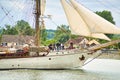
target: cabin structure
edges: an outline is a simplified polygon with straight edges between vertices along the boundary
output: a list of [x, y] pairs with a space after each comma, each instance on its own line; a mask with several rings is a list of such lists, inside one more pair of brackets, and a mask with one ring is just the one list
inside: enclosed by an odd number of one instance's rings
[[[79, 37], [75, 39], [69, 39], [65, 44], [68, 48], [71, 42], [72, 44], [73, 42], [74, 47], [79, 47], [84, 44], [83, 41], [89, 41], [85, 38], [83, 37]], [[86, 44], [86, 43], [85, 42], [85, 44]]]
[[93, 46], [101, 44], [100, 43], [94, 39], [88, 42], [89, 47], [90, 46]]
[[17, 35], [2, 35], [1, 42], [1, 46], [2, 46], [6, 47], [4, 46], [9, 47], [13, 47], [19, 45], [23, 45], [27, 44], [32, 45], [34, 42], [34, 37], [33, 36], [21, 35], [23, 36]]
[[68, 44], [73, 43], [74, 47], [79, 47], [77, 48], [83, 49], [97, 45], [101, 44], [96, 40], [95, 39], [91, 40], [87, 40], [89, 39], [82, 37], [80, 37], [76, 39], [69, 39], [65, 44], [68, 48], [69, 46], [70, 45]]

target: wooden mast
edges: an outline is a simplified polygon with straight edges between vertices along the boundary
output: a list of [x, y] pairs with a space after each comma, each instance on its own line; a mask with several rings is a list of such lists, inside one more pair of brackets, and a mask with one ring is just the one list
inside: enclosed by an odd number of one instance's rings
[[36, 34], [35, 39], [35, 44], [36, 46], [40, 46], [40, 29], [39, 22], [39, 18], [41, 14], [41, 10], [40, 5], [41, 4], [40, 0], [36, 0], [36, 9], [35, 18], [36, 22], [35, 23]]

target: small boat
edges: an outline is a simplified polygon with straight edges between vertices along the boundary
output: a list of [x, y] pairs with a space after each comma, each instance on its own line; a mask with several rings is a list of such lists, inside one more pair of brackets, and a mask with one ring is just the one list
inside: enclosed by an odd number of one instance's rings
[[[78, 48], [70, 49], [66, 49], [58, 51], [50, 51], [44, 47], [40, 47], [39, 42], [39, 34], [38, 35], [39, 31], [39, 17], [41, 17], [41, 12], [39, 12], [40, 1], [43, 1], [44, 3], [44, 0], [36, 0], [36, 12], [35, 14], [36, 18], [36, 46], [30, 46], [26, 53], [24, 50], [18, 50], [18, 52], [12, 53], [10, 53], [0, 52], [0, 69], [68, 69], [81, 67], [83, 66], [85, 61], [89, 58], [95, 58], [101, 55], [96, 51], [104, 47], [120, 42], [120, 40], [114, 41], [109, 42], [111, 43], [107, 43], [98, 47], [95, 46], [84, 50], [82, 50]], [[110, 41], [110, 39], [105, 35], [106, 33], [111, 34], [120, 34], [120, 29], [118, 28], [114, 25], [97, 15], [81, 5], [74, 0], [69, 0], [69, 2], [68, 2], [65, 0], [61, 0], [61, 3], [65, 12], [70, 28], [72, 33], [78, 35], [89, 37], [104, 39]]]

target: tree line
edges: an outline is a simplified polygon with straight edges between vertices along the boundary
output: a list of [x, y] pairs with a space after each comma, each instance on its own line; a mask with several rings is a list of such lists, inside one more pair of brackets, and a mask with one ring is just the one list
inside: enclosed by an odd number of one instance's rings
[[[41, 43], [44, 45], [48, 45], [52, 43], [57, 43], [57, 42], [61, 43], [65, 43], [67, 41], [71, 38], [73, 39], [78, 37], [80, 36], [72, 35], [69, 27], [70, 26], [65, 25], [61, 24], [63, 25], [57, 26], [57, 29], [55, 30], [49, 30], [43, 29], [39, 32], [42, 32], [40, 33], [41, 39]], [[29, 24], [29, 23], [23, 20], [19, 20], [21, 21], [17, 21], [16, 25], [12, 26], [7, 24], [2, 30], [2, 35], [0, 36], [5, 35], [26, 35], [35, 36], [35, 28], [32, 28]], [[107, 11], [105, 10], [101, 12], [96, 11], [98, 12], [94, 12], [97, 14], [110, 22], [114, 24], [115, 24], [115, 23], [112, 16], [110, 11]], [[120, 35], [106, 34], [107, 36], [113, 40], [120, 38]], [[99, 39], [99, 42], [102, 43], [106, 42], [108, 41], [102, 40]], [[120, 47], [120, 45], [118, 44], [116, 45], [113, 46], [115, 47]]]

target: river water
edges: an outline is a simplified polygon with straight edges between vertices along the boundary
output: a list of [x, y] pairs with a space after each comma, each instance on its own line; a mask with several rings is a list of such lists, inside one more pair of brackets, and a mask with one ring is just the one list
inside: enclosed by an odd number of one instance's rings
[[120, 80], [120, 60], [116, 60], [104, 59], [95, 59], [95, 60], [86, 65], [81, 68], [77, 69], [65, 70], [4, 70], [0, 71], [0, 80]]

